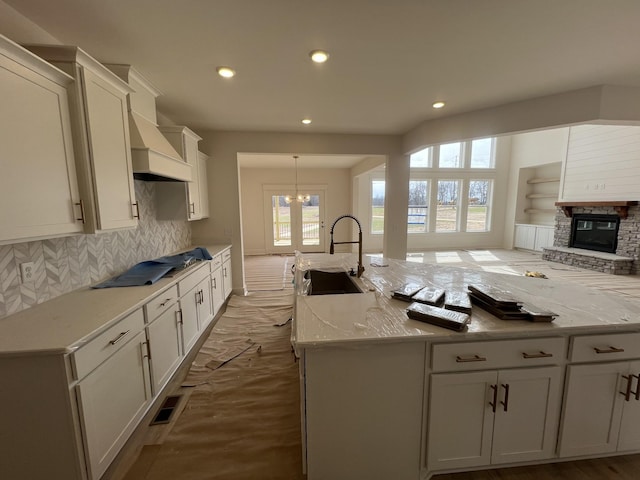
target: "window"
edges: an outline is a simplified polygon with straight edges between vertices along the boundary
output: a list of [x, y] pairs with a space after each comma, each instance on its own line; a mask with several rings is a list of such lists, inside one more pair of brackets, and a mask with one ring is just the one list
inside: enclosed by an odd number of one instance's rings
[[489, 219], [492, 181], [490, 180], [470, 180], [469, 185], [469, 192], [467, 210], [467, 222], [466, 231], [471, 232], [482, 232], [490, 230]]
[[410, 156], [410, 168], [427, 168], [431, 167], [431, 163], [432, 153], [433, 147], [429, 147], [415, 153]]
[[385, 180], [371, 180], [371, 234], [384, 234], [384, 213], [385, 191]]
[[444, 144], [439, 146], [439, 160], [438, 164], [440, 168], [461, 168], [463, 165], [463, 143], [456, 143]]
[[438, 180], [437, 187], [436, 231], [439, 232], [454, 232], [459, 230], [458, 221], [458, 206], [460, 186], [460, 180]]
[[494, 168], [494, 157], [495, 159], [494, 148], [495, 143], [493, 138], [486, 138], [471, 141], [471, 149], [470, 168]]
[[409, 185], [409, 192], [407, 230], [408, 233], [423, 233], [427, 231], [428, 219], [429, 180], [410, 180]]

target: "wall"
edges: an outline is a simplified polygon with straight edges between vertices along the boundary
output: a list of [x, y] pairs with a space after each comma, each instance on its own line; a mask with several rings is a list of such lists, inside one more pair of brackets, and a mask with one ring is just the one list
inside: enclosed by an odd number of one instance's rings
[[[197, 131], [203, 139], [200, 143], [200, 149], [210, 155], [208, 178], [210, 205], [210, 218], [192, 224], [193, 241], [203, 243], [229, 243], [233, 245], [232, 253], [234, 288], [238, 292], [243, 291], [244, 263], [243, 227], [241, 221], [241, 214], [243, 206], [239, 178], [238, 153], [250, 153], [327, 154], [384, 155], [387, 159], [387, 173], [396, 169], [403, 175], [405, 159], [408, 167], [408, 158], [399, 153], [401, 138], [397, 136], [377, 135], [299, 134], [293, 133]], [[389, 236], [387, 248], [392, 258], [404, 258], [406, 250], [406, 232], [400, 231], [397, 235]], [[390, 198], [391, 208], [397, 210], [401, 219], [403, 214], [406, 222], [406, 194]], [[399, 183], [401, 191], [403, 183]]]
[[[262, 255], [267, 253], [267, 243], [269, 239], [265, 238], [265, 222], [269, 222], [271, 218], [265, 218], [263, 186], [268, 185], [290, 185], [292, 189], [295, 181], [295, 169], [277, 168], [242, 168], [240, 172], [242, 215], [242, 226], [245, 255]], [[350, 179], [350, 169], [324, 169], [298, 168], [298, 184], [307, 186], [318, 185], [326, 186], [325, 205], [325, 241], [328, 252], [329, 238], [329, 226], [336, 217], [350, 211], [351, 198]], [[344, 235], [349, 235], [345, 226]], [[337, 231], [342, 225], [337, 225]]]
[[535, 169], [546, 165], [564, 162], [566, 156], [569, 132], [569, 128], [565, 127], [515, 135], [510, 137], [511, 145], [510, 163], [508, 177], [506, 182], [508, 186], [505, 202], [505, 212], [504, 237], [503, 244], [504, 248], [512, 248], [514, 239], [514, 229], [516, 223], [528, 223], [531, 219], [523, 212], [526, 205], [525, 196], [528, 190], [526, 181], [530, 176], [522, 171], [528, 169]]
[[[80, 235], [0, 246], [0, 318], [22, 310], [73, 290], [91, 285], [122, 272], [141, 261], [155, 258], [181, 250], [191, 245], [191, 230], [188, 222], [156, 221], [153, 198], [154, 184], [135, 180], [136, 199], [139, 203], [141, 217], [137, 229], [90, 235]], [[27, 261], [34, 262], [36, 276], [34, 282], [20, 284], [19, 264]]]
[[640, 134], [640, 127], [628, 126], [585, 125], [571, 128], [570, 132], [567, 158], [563, 168], [560, 195], [561, 201], [589, 201], [640, 200]]

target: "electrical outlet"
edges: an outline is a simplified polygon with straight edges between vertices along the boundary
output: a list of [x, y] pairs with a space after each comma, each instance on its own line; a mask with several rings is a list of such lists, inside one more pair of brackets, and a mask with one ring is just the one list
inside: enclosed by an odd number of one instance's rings
[[33, 282], [35, 274], [34, 267], [34, 262], [25, 262], [20, 264], [20, 268], [22, 283]]

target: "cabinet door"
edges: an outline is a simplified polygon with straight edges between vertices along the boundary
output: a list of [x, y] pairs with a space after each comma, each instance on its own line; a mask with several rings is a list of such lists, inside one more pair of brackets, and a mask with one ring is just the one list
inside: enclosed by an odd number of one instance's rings
[[223, 261], [222, 270], [223, 279], [224, 297], [225, 300], [231, 295], [232, 291], [232, 276], [231, 263], [230, 256]]
[[427, 454], [427, 466], [429, 470], [435, 470], [488, 465], [491, 458], [491, 440], [493, 432], [493, 406], [494, 392], [491, 387], [496, 385], [497, 374], [494, 370], [477, 372], [442, 374], [431, 374], [431, 381]]
[[[618, 451], [635, 451], [640, 450], [640, 392], [640, 362], [636, 361], [630, 363], [627, 378], [623, 378], [622, 387], [621, 391], [626, 393], [622, 396], [623, 406], [623, 412], [620, 427], [618, 446]], [[627, 401], [626, 391], [627, 382], [630, 382], [630, 394]]]
[[200, 186], [198, 177], [199, 173], [198, 162], [198, 138], [185, 133], [183, 137], [184, 147], [184, 160], [192, 166], [192, 170], [193, 180], [188, 183], [189, 220], [196, 220], [202, 218], [202, 214], [200, 196]]
[[626, 381], [622, 376], [627, 374], [628, 362], [568, 366], [567, 384], [560, 441], [559, 453], [561, 457], [599, 454], [616, 451], [620, 426], [624, 396], [619, 393], [626, 385]]
[[99, 230], [136, 227], [138, 212], [135, 197], [129, 134], [126, 94], [86, 68], [83, 71], [83, 89], [86, 118], [86, 128], [94, 192], [97, 226]]
[[535, 243], [536, 227], [533, 225], [515, 225], [515, 234], [514, 245], [516, 248], [520, 248], [532, 250], [535, 248]]
[[550, 227], [538, 226], [536, 229], [534, 248], [537, 251], [542, 251], [543, 248], [553, 246], [554, 228]]
[[211, 278], [207, 277], [199, 283], [198, 288], [200, 293], [198, 307], [198, 312], [199, 330], [201, 331], [208, 326], [213, 317], [211, 282]]
[[223, 304], [225, 300], [223, 285], [222, 267], [219, 267], [214, 270], [211, 275], [212, 308], [212, 312], [214, 316], [218, 313]]
[[198, 323], [198, 310], [200, 299], [200, 287], [196, 286], [181, 297], [180, 301], [181, 317], [180, 321], [183, 353], [186, 355], [194, 344], [198, 337], [199, 328]]
[[148, 366], [146, 358], [146, 342], [145, 333], [144, 330], [78, 384], [77, 391], [81, 413], [81, 420], [91, 479], [97, 480], [104, 472], [128, 438], [147, 409], [151, 397], [149, 385]]
[[557, 427], [560, 407], [560, 393], [561, 371], [560, 367], [547, 367], [507, 370], [500, 371], [498, 377], [498, 404], [496, 410], [492, 449], [492, 464], [519, 462], [552, 458], [555, 452]]
[[[0, 143], [0, 226], [0, 243], [11, 243], [17, 240], [50, 237], [83, 232], [82, 222], [77, 220], [80, 216], [80, 199], [78, 191], [73, 149], [67, 86], [72, 80], [57, 70], [50, 76], [46, 76], [45, 69], [55, 69], [25, 53], [21, 48], [5, 39], [0, 39], [0, 133], [2, 139]], [[38, 64], [31, 67], [25, 60]]]
[[199, 194], [201, 209], [201, 218], [209, 218], [209, 203], [208, 191], [207, 168], [207, 161], [209, 157], [205, 154], [201, 152], [198, 152], [198, 172]]
[[164, 386], [180, 364], [182, 351], [180, 341], [180, 333], [177, 303], [174, 307], [166, 311], [156, 319], [147, 327], [150, 352], [150, 357], [153, 392], [155, 396]]

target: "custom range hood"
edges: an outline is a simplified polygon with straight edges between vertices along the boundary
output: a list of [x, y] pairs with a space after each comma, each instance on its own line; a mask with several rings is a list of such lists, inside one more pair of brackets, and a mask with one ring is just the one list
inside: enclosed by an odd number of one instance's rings
[[106, 64], [108, 68], [125, 81], [135, 91], [129, 95], [129, 124], [132, 155], [133, 172], [136, 179], [148, 181], [178, 181], [185, 182], [193, 180], [192, 168], [178, 153], [158, 129], [155, 100], [161, 93], [137, 71], [129, 65]]

